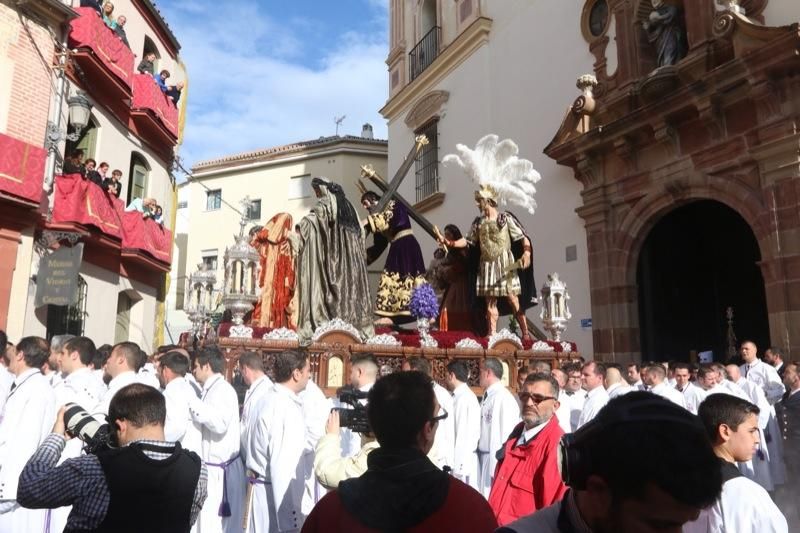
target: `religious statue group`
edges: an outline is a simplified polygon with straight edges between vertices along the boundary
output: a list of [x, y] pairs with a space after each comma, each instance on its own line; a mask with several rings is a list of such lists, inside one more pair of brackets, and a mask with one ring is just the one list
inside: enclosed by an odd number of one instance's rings
[[[414, 320], [410, 306], [414, 289], [427, 282], [440, 291], [439, 329], [471, 331], [487, 336], [496, 332], [499, 315], [513, 314], [523, 338], [529, 337], [525, 311], [537, 303], [532, 262], [532, 243], [519, 218], [499, 206], [514, 202], [532, 214], [536, 206], [534, 184], [540, 179], [531, 162], [518, 157], [518, 146], [509, 139], [500, 141], [496, 135], [488, 135], [479, 140], [474, 149], [457, 144], [458, 155], [445, 156], [444, 163], [458, 165], [478, 186], [474, 196], [478, 212], [465, 237], [453, 223], [446, 226], [443, 234], [414, 211], [396, 192], [396, 184], [381, 195], [365, 189], [359, 202], [367, 214], [362, 220], [339, 184], [317, 177], [310, 182], [318, 202], [295, 226], [289, 213], [277, 213], [265, 226], [251, 231], [251, 243], [261, 254], [260, 280], [261, 294], [250, 321], [261, 327], [295, 329], [301, 345], [310, 344], [315, 329], [336, 318], [354, 327], [365, 340], [373, 336], [375, 324], [397, 326]], [[412, 216], [430, 232], [439, 246], [430, 268], [426, 268], [421, 248], [411, 228]], [[367, 268], [389, 247], [374, 301], [370, 295]], [[367, 246], [368, 235], [372, 235], [372, 245]]]

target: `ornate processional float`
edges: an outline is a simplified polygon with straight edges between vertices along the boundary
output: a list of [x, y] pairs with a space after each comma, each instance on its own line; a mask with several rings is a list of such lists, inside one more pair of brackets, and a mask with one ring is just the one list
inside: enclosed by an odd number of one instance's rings
[[[534, 213], [533, 184], [540, 179], [530, 162], [518, 157], [517, 145], [492, 135], [480, 139], [473, 150], [459, 144], [459, 154], [444, 159], [458, 165], [480, 186], [474, 197], [481, 213], [465, 238], [448, 226], [443, 234], [396, 191], [427, 140], [424, 136], [418, 137], [400, 169], [388, 184], [371, 167], [362, 167], [361, 177], [381, 193], [371, 192], [360, 179], [361, 205], [368, 213], [366, 221], [361, 220], [339, 184], [317, 177], [311, 182], [318, 201], [310, 213], [294, 224], [290, 215], [278, 212], [265, 226], [245, 231], [247, 220], [243, 213], [235, 243], [226, 250], [224, 287], [220, 298], [228, 316], [211, 336], [223, 351], [227, 361], [226, 378], [233, 379], [239, 354], [247, 350], [263, 354], [267, 373], [271, 373], [275, 354], [288, 349], [306, 349], [310, 355], [313, 380], [329, 395], [348, 382], [350, 357], [367, 352], [375, 355], [383, 373], [399, 371], [404, 359], [415, 355], [430, 360], [433, 377], [442, 383], [449, 360], [464, 360], [470, 370], [470, 385], [477, 389], [480, 361], [487, 357], [497, 357], [504, 366], [503, 383], [515, 389], [519, 370], [535, 360], [545, 360], [555, 367], [580, 355], [575, 343], [561, 340], [570, 318], [567, 288], [556, 273], [550, 274], [538, 297], [533, 279], [532, 242], [516, 216], [497, 207], [512, 202]], [[468, 290], [470, 318], [459, 323], [455, 307], [448, 309], [447, 286], [440, 302], [434, 289], [441, 280], [433, 270], [421, 268], [419, 246], [411, 229], [411, 219], [439, 244], [445, 272], [450, 256], [482, 274], [463, 284]], [[389, 250], [376, 300], [372, 300], [366, 277], [366, 266], [388, 245]], [[535, 327], [524, 312], [534, 305], [542, 305], [540, 317], [548, 336]], [[512, 314], [511, 326], [497, 330], [498, 315]], [[367, 248], [366, 238], [372, 232], [374, 246]], [[249, 198], [242, 200], [244, 214], [248, 211]], [[394, 285], [389, 289], [383, 285], [390, 279]]]

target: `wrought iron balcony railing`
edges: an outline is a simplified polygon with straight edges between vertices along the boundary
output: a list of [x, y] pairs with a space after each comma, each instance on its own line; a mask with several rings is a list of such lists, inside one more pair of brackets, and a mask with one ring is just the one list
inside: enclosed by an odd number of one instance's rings
[[412, 81], [421, 74], [424, 70], [430, 66], [439, 54], [439, 47], [441, 36], [441, 28], [435, 25], [415, 46], [409, 54], [409, 79]]

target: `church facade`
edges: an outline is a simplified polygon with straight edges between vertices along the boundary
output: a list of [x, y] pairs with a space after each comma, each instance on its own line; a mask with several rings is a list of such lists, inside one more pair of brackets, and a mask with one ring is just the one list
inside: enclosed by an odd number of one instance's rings
[[[458, 0], [391, 1], [390, 6], [389, 98], [382, 112], [389, 122], [389, 169], [398, 167], [416, 133], [425, 133], [436, 141], [417, 161], [414, 175], [399, 190], [435, 223], [468, 225], [475, 213], [467, 179], [438, 162], [459, 143], [470, 145], [487, 132], [514, 139], [544, 178], [537, 186], [538, 209], [534, 216], [520, 216], [532, 235], [538, 286], [549, 272], [557, 272], [569, 285], [573, 318], [565, 337], [577, 341], [583, 354], [610, 361], [692, 359], [697, 352], [712, 351], [717, 360], [725, 360], [737, 342], [750, 337], [762, 348], [778, 344], [791, 353], [800, 351], [800, 192], [797, 121], [800, 108], [797, 48], [800, 6], [790, 0], [761, 0], [680, 2], [592, 0], [576, 3]], [[432, 252], [434, 243], [421, 242], [425, 254]]]

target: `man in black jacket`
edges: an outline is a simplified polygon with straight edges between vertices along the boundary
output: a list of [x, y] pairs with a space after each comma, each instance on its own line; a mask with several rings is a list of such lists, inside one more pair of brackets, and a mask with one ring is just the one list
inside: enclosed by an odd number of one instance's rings
[[135, 382], [119, 390], [112, 399], [107, 417], [115, 447], [69, 460], [56, 467], [69, 434], [66, 430], [63, 407], [59, 413], [52, 434], [46, 438], [21, 472], [18, 493], [18, 504], [28, 508], [57, 508], [68, 502], [73, 505], [65, 531], [125, 532], [189, 532], [206, 498], [207, 469], [195, 453], [183, 450], [179, 443], [165, 442], [164, 431], [166, 409], [164, 397], [157, 389]]
[[137, 71], [141, 74], [148, 74], [152, 76], [154, 73], [154, 62], [156, 58], [156, 54], [151, 52], [146, 54], [144, 59], [140, 63], [137, 68]]

